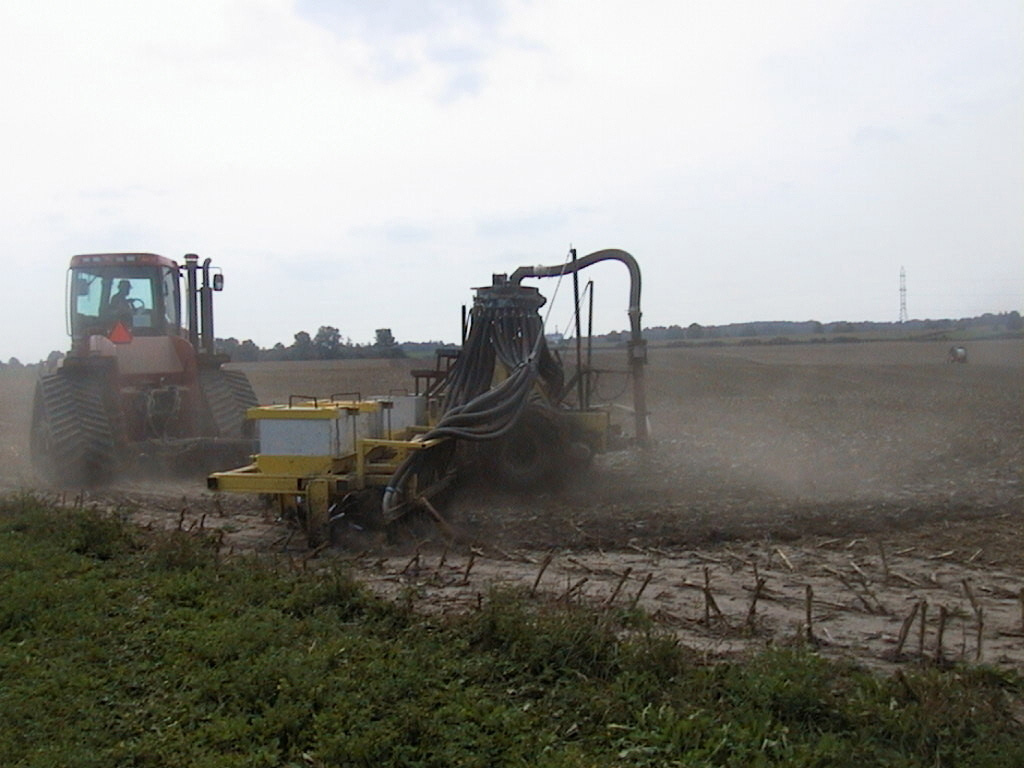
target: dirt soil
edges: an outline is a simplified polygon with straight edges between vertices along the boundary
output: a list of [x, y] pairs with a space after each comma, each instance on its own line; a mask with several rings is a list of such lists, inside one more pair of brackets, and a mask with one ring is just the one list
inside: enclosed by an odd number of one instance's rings
[[[945, 363], [948, 342], [905, 342], [650, 349], [647, 381], [653, 447], [599, 455], [590, 470], [559, 489], [523, 498], [504, 495], [479, 482], [460, 487], [440, 508], [450, 528], [422, 521], [408, 527], [397, 544], [379, 534], [350, 530], [340, 549], [314, 553], [254, 497], [210, 495], [202, 481], [122, 482], [104, 490], [40, 489], [26, 459], [33, 374], [8, 370], [0, 372], [0, 485], [8, 492], [50, 493], [67, 502], [108, 506], [153, 526], [222, 529], [226, 552], [282, 553], [305, 564], [341, 560], [374, 589], [438, 611], [466, 610], [478, 604], [495, 584], [517, 585], [541, 598], [589, 603], [602, 611], [642, 607], [685, 642], [714, 658], [774, 643], [813, 642], [823, 653], [881, 667], [924, 658], [1024, 667], [1024, 341], [973, 342], [966, 365]], [[383, 393], [410, 386], [408, 371], [423, 361], [349, 361], [340, 363], [244, 364], [261, 402], [285, 402], [290, 394]], [[598, 396], [628, 405], [628, 380], [611, 371], [601, 377]], [[624, 369], [624, 350], [602, 356], [599, 365]]]

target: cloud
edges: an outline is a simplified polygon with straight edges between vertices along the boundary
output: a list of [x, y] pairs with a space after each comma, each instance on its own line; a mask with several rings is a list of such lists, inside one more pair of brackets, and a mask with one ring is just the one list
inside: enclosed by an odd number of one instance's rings
[[339, 40], [357, 43], [366, 49], [369, 74], [383, 83], [415, 78], [428, 69], [437, 70], [441, 81], [433, 96], [442, 104], [464, 95], [472, 96], [478, 92], [484, 79], [483, 68], [489, 52], [495, 47], [504, 15], [503, 5], [498, 2], [442, 2], [438, 0], [406, 0], [399, 2], [350, 4], [329, 2], [325, 0], [299, 0], [295, 7], [298, 16], [328, 30]]
[[897, 130], [891, 127], [871, 126], [864, 126], [857, 129], [854, 134], [853, 139], [854, 144], [865, 145], [898, 143], [904, 141], [905, 137]]
[[515, 236], [520, 233], [527, 232], [543, 235], [564, 227], [571, 219], [569, 212], [556, 210], [545, 210], [526, 214], [516, 217], [509, 217], [489, 218], [481, 220], [477, 223], [477, 233], [485, 239], [503, 240]]

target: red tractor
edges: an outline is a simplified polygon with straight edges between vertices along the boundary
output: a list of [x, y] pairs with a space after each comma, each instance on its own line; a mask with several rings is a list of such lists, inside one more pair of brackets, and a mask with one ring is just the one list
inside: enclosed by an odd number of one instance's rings
[[[245, 373], [222, 368], [228, 357], [215, 353], [212, 295], [223, 288], [223, 275], [193, 254], [186, 255], [184, 268], [169, 258], [147, 253], [74, 255], [68, 273], [68, 327], [73, 346], [55, 371], [43, 375], [37, 384], [32, 414], [31, 449], [33, 464], [43, 480], [68, 487], [106, 483], [122, 471], [140, 469], [210, 471], [211, 467], [232, 465], [252, 452], [253, 442], [246, 429], [245, 413], [258, 403]], [[182, 277], [185, 283], [187, 323], [182, 318]]]

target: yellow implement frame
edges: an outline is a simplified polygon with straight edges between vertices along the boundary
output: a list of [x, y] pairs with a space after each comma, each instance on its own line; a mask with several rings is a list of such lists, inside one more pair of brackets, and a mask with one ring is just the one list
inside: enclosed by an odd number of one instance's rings
[[436, 446], [442, 439], [423, 440], [419, 437], [427, 428], [421, 425], [395, 423], [386, 417], [394, 402], [388, 399], [360, 401], [309, 401], [298, 404], [264, 406], [250, 409], [246, 416], [260, 425], [261, 451], [248, 466], [212, 474], [207, 478], [210, 490], [275, 496], [283, 515], [298, 518], [312, 546], [324, 539], [333, 505], [349, 492], [384, 486], [401, 463], [412, 453]]
[[[450, 438], [422, 438], [430, 427], [414, 422], [420, 415], [426, 420], [426, 408], [408, 408], [416, 399], [413, 395], [405, 403], [400, 398], [356, 401], [316, 400], [251, 408], [246, 416], [259, 425], [260, 451], [246, 467], [210, 474], [207, 487], [215, 491], [242, 493], [274, 497], [283, 518], [299, 522], [312, 547], [324, 541], [333, 514], [357, 501], [351, 493], [385, 488], [400, 466], [413, 454], [437, 446]], [[611, 417], [607, 410], [566, 411], [561, 414], [576, 436], [597, 453], [606, 450]], [[413, 487], [410, 502], [414, 506], [449, 483], [450, 477], [425, 487]]]

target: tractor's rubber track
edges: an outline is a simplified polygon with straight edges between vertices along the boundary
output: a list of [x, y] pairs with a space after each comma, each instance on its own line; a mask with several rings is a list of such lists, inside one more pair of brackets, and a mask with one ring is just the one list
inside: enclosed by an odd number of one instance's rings
[[235, 439], [249, 437], [245, 433], [246, 422], [245, 418], [247, 409], [259, 405], [248, 378], [243, 372], [219, 369], [202, 370], [199, 377], [202, 393], [208, 412], [211, 436]]
[[44, 480], [61, 486], [91, 486], [108, 482], [115, 472], [117, 460], [116, 445], [110, 417], [104, 402], [104, 382], [100, 376], [70, 376], [59, 372], [43, 376], [38, 383], [34, 407], [31, 445], [34, 464]]

